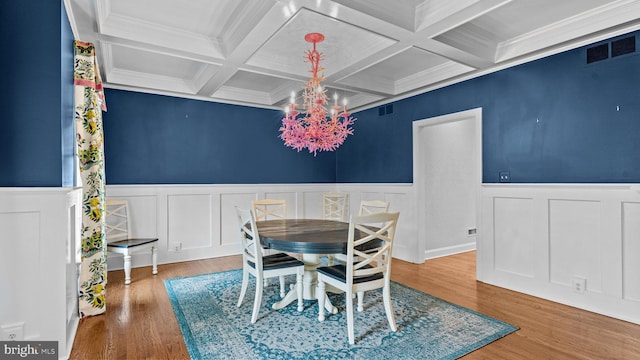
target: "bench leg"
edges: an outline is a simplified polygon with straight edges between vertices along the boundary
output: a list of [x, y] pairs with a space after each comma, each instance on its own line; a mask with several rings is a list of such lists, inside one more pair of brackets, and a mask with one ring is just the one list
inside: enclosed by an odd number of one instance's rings
[[157, 256], [158, 258], [157, 250], [155, 246], [154, 245], [151, 249], [152, 255], [152, 274], [154, 274], [154, 275], [158, 273], [157, 264]]
[[124, 255], [124, 262], [125, 280], [125, 285], [129, 285], [131, 282], [131, 255], [128, 253]]

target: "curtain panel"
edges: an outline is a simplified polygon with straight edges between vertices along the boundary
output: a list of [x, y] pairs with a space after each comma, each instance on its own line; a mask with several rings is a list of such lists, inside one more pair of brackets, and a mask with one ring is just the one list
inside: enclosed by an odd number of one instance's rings
[[80, 273], [79, 294], [79, 309], [81, 318], [103, 313], [106, 309], [105, 299], [106, 271], [105, 210], [105, 181], [102, 112], [107, 110], [96, 56], [94, 44], [75, 40], [74, 45], [74, 89], [76, 138], [80, 178], [83, 191], [83, 209], [81, 234], [82, 240], [82, 257]]

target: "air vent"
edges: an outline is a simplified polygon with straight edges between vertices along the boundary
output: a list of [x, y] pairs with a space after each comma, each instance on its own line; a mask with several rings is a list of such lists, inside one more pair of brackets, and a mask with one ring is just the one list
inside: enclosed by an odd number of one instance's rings
[[393, 104], [390, 104], [386, 105], [386, 114], [392, 114], [393, 112]]
[[609, 45], [610, 44], [607, 43], [600, 45], [589, 48], [587, 48], [587, 64], [592, 63], [598, 61], [604, 60], [608, 58], [609, 49]]
[[635, 36], [631, 36], [626, 38], [621, 39], [611, 42], [611, 57], [614, 57], [635, 52], [636, 48], [636, 41]]
[[378, 109], [379, 115], [380, 116], [391, 114], [393, 113], [393, 104], [387, 104], [389, 105], [384, 105], [379, 107]]

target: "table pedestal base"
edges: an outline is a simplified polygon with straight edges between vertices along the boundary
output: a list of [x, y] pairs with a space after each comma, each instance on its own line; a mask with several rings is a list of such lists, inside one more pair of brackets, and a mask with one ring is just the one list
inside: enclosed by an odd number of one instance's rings
[[[303, 299], [308, 300], [317, 300], [316, 288], [317, 286], [317, 275], [316, 270], [320, 263], [318, 254], [303, 254], [302, 259], [305, 264], [305, 267], [303, 279]], [[297, 292], [294, 284], [292, 285], [290, 290], [281, 301], [277, 302], [272, 305], [272, 309], [281, 309], [293, 302], [297, 300]], [[325, 306], [326, 310], [333, 314], [337, 314], [338, 308], [332, 305], [327, 295], [325, 293]], [[334, 292], [331, 286], [327, 285], [326, 292]], [[335, 289], [335, 292], [340, 292], [339, 290]]]

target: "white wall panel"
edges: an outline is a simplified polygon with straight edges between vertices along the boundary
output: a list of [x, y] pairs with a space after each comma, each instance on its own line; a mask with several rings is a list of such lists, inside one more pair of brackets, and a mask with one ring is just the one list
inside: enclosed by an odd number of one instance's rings
[[320, 191], [306, 191], [302, 194], [303, 204], [304, 202], [303, 208], [302, 217], [312, 219], [323, 219], [323, 196], [324, 192]]
[[572, 278], [577, 276], [586, 279], [587, 291], [601, 292], [602, 284], [601, 276], [602, 272], [601, 246], [602, 242], [600, 222], [600, 203], [595, 201], [550, 199], [549, 206], [550, 282], [571, 287]]
[[79, 320], [77, 287], [78, 285], [79, 251], [80, 246], [81, 190], [70, 188], [0, 188], [0, 326], [21, 324], [23, 328], [23, 338], [16, 340], [33, 341], [57, 341], [59, 358], [65, 358], [69, 355]]
[[220, 194], [220, 245], [228, 247], [230, 251], [236, 250], [232, 253], [241, 253], [239, 226], [238, 219], [235, 210], [236, 206], [241, 209], [251, 209], [253, 200], [256, 199], [256, 192], [248, 192], [246, 193], [226, 193]]
[[494, 210], [493, 216], [495, 220], [494, 235], [494, 266], [496, 270], [529, 277], [533, 277], [535, 273], [533, 252], [534, 254], [533, 203], [532, 199], [522, 198], [509, 198], [495, 197], [493, 206]]
[[[111, 198], [121, 198], [129, 200], [132, 211], [145, 224], [135, 224], [142, 234], [153, 234], [159, 238], [160, 246], [158, 257], [159, 264], [238, 254], [240, 250], [236, 243], [238, 239], [234, 206], [250, 208], [252, 200], [266, 198], [285, 199], [287, 203], [287, 216], [291, 218], [322, 218], [322, 194], [330, 192], [345, 192], [349, 194], [350, 203], [348, 208], [357, 210], [361, 199], [383, 199], [391, 202], [391, 210], [401, 212], [396, 238], [395, 257], [410, 261], [416, 261], [415, 243], [415, 216], [412, 186], [403, 184], [261, 184], [252, 185], [119, 185], [107, 186], [107, 196]], [[150, 266], [150, 257], [146, 254], [133, 254], [132, 267]], [[108, 263], [109, 269], [122, 269], [122, 259], [114, 257]], [[182, 242], [182, 249], [176, 252], [172, 245], [176, 242]]]
[[167, 220], [168, 228], [168, 240], [169, 250], [173, 249], [172, 244], [178, 243], [182, 243], [182, 250], [205, 248], [209, 248], [213, 246], [212, 237], [212, 220], [213, 222], [212, 210], [211, 195], [195, 195], [170, 195], [167, 200], [168, 206], [168, 216]]
[[[640, 193], [635, 185], [613, 184], [485, 184], [482, 188], [482, 206], [477, 257], [477, 274], [478, 280], [513, 290], [640, 324]], [[571, 283], [575, 277], [586, 278], [586, 292], [575, 291]]]
[[623, 252], [623, 298], [631, 301], [640, 302], [640, 203], [634, 202], [624, 202], [622, 205], [623, 244], [622, 248]]
[[296, 218], [300, 212], [298, 207], [297, 194], [295, 191], [268, 191], [264, 193], [264, 197], [259, 197], [260, 199], [264, 198], [273, 199], [280, 199], [286, 201], [286, 218]]
[[[37, 259], [40, 252], [40, 212], [6, 212], [0, 214], [0, 275], [0, 318], [3, 322], [1, 325], [23, 322], [29, 324], [35, 321], [39, 322], [38, 313], [29, 310], [38, 308], [42, 300], [40, 286], [25, 286], [24, 279], [39, 279], [41, 270], [39, 262], [26, 259]], [[20, 294], [21, 296], [10, 296], [10, 294]]]

